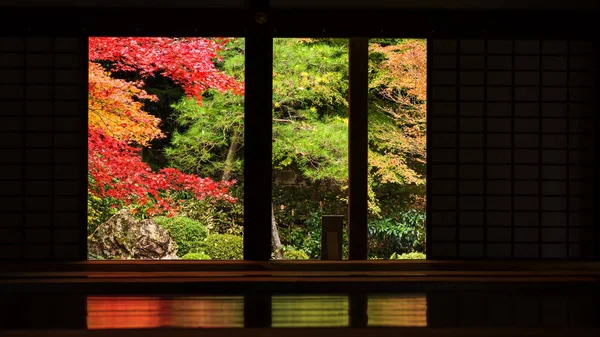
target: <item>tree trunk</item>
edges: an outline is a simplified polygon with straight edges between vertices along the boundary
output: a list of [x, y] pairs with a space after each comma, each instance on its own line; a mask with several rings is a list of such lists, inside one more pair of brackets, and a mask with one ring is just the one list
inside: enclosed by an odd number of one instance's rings
[[272, 210], [271, 222], [272, 230], [272, 239], [271, 237], [272, 245], [272, 251], [273, 249], [275, 259], [283, 259], [283, 255], [282, 251], [280, 238], [279, 236], [277, 227], [274, 214], [274, 207], [272, 202], [271, 206]]
[[235, 161], [235, 156], [239, 146], [239, 140], [238, 142], [239, 135], [237, 131], [235, 131], [232, 137], [229, 149], [226, 158], [223, 169], [222, 180], [226, 181], [231, 179], [231, 175]]

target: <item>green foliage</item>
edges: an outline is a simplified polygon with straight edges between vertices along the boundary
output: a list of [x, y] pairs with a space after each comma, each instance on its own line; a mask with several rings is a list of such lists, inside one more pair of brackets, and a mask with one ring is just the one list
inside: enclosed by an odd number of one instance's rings
[[304, 178], [311, 180], [330, 180], [343, 184], [347, 181], [348, 144], [348, 128], [347, 124], [348, 108], [347, 96], [348, 86], [348, 62], [347, 41], [332, 39], [321, 40], [309, 39], [274, 39], [274, 49], [273, 114], [274, 118], [273, 131], [273, 159], [274, 169], [281, 170], [291, 169], [300, 172]]
[[200, 252], [198, 253], [188, 253], [181, 257], [183, 258], [180, 259], [187, 260], [211, 260], [210, 256], [207, 255], [207, 254]]
[[309, 123], [301, 122], [287, 123], [274, 127], [273, 160], [274, 168], [278, 169], [295, 168], [307, 178], [311, 180], [324, 180], [328, 179], [342, 183], [347, 181], [348, 173], [348, 132], [347, 119], [334, 117], [325, 121]]
[[309, 259], [309, 257], [304, 251], [293, 249], [292, 249], [284, 251], [283, 259], [288, 259], [305, 260]]
[[419, 252], [412, 252], [408, 253], [404, 253], [400, 254], [394, 253], [390, 256], [389, 260], [404, 259], [408, 259], [417, 260], [426, 259], [426, 254]]
[[215, 67], [229, 75], [235, 77], [239, 81], [244, 81], [245, 57], [245, 38], [232, 38], [227, 44], [227, 49], [221, 50], [219, 54], [222, 60], [221, 61], [217, 60]]
[[[238, 200], [234, 203], [206, 198], [202, 200], [190, 199], [181, 203], [181, 214], [198, 221], [205, 225], [213, 233], [243, 235], [243, 156], [244, 132], [244, 96], [224, 93], [214, 90], [207, 90], [203, 96], [202, 104], [191, 98], [184, 98], [171, 106], [175, 110], [174, 120], [178, 126], [174, 132], [169, 146], [165, 148], [164, 152], [170, 166], [177, 168], [184, 172], [210, 177], [216, 180], [238, 180], [230, 189], [230, 194]], [[221, 52], [222, 62], [217, 63], [217, 67], [242, 82], [244, 77], [244, 39], [231, 39], [227, 49]]]
[[284, 39], [274, 39], [273, 82], [274, 117], [289, 120], [304, 120], [313, 121], [327, 115], [331, 116], [336, 115], [347, 118], [348, 64], [347, 39]]
[[[338, 203], [344, 203], [348, 156], [347, 152], [348, 136], [347, 119], [348, 64], [347, 39], [275, 39], [274, 44], [274, 70], [273, 97], [274, 103], [273, 150], [274, 174], [288, 169], [298, 173], [299, 179], [307, 183], [316, 182], [319, 191], [326, 191], [325, 196], [317, 195], [317, 199]], [[172, 106], [176, 113], [175, 120], [178, 126], [171, 139], [170, 146], [164, 151], [170, 165], [188, 173], [194, 173], [219, 179], [230, 172], [230, 178], [242, 178], [243, 168], [243, 97], [208, 90], [200, 107], [196, 101], [183, 99]], [[242, 203], [238, 202], [235, 206], [216, 205], [208, 203], [201, 204], [191, 200], [184, 203], [183, 214], [204, 223], [212, 232], [240, 234], [239, 226], [242, 222]], [[243, 41], [235, 38], [221, 54], [223, 61], [216, 66], [243, 81], [244, 57]], [[295, 219], [309, 213], [298, 209], [315, 210], [314, 203], [308, 202], [311, 207], [301, 205], [303, 198], [285, 204], [286, 210], [298, 210], [293, 214], [280, 218], [281, 212], [275, 211], [278, 226], [290, 228], [295, 224], [303, 225], [304, 219]], [[311, 187], [307, 187], [307, 194], [315, 190]], [[232, 193], [237, 197], [242, 196], [241, 189], [238, 194]]]
[[199, 222], [205, 226], [211, 233], [218, 234], [231, 234], [240, 236], [243, 235], [243, 184], [237, 183], [230, 188], [230, 194], [238, 200], [234, 203], [227, 201], [210, 198], [206, 198], [199, 200], [192, 198], [181, 201], [180, 206], [180, 215], [190, 218]]
[[[415, 142], [396, 126], [397, 121], [386, 115], [376, 111], [371, 111], [369, 115], [369, 133], [370, 163], [384, 169], [372, 172], [378, 179], [378, 181], [386, 183], [407, 184], [417, 184], [424, 185], [425, 182], [423, 178], [425, 167], [418, 166], [418, 163], [409, 161], [413, 156], [418, 155], [423, 151], [420, 144]], [[425, 127], [424, 123], [418, 127]], [[418, 170], [417, 174], [411, 170]]]
[[[274, 39], [273, 82], [273, 207], [285, 257], [320, 259], [321, 250], [321, 215], [326, 214], [347, 215], [348, 144], [348, 39], [318, 39]], [[425, 81], [419, 81], [415, 88], [407, 71], [419, 66], [419, 77], [423, 72], [421, 56], [409, 60], [400, 67], [391, 67], [389, 61], [404, 60], [401, 54], [415, 46], [415, 39], [371, 39], [369, 58], [369, 157], [368, 196], [369, 258], [398, 257], [406, 253], [425, 250], [425, 159], [426, 99], [423, 95]], [[230, 192], [239, 201], [235, 203], [182, 198], [180, 215], [201, 224], [211, 234], [204, 240], [189, 248], [188, 252], [203, 252], [214, 259], [243, 259], [243, 172], [244, 150], [244, 97], [212, 90], [205, 92], [201, 106], [195, 100], [183, 98], [181, 89], [159, 76], [147, 81], [146, 90], [159, 96], [162, 105], [144, 107], [164, 121], [162, 129], [169, 137], [144, 150], [144, 158], [154, 164], [154, 168], [166, 166], [215, 179], [237, 179]], [[215, 59], [217, 68], [243, 82], [244, 76], [244, 39], [232, 39], [226, 50], [221, 51], [222, 62]], [[88, 200], [88, 228], [92, 229], [116, 211], [111, 209], [111, 200]], [[343, 253], [348, 254], [347, 231], [344, 227]]]
[[227, 234], [213, 234], [215, 235], [210, 235], [206, 238], [204, 248], [206, 254], [214, 260], [243, 260], [243, 237]]
[[321, 244], [322, 226], [321, 219], [323, 212], [314, 212], [314, 211], [310, 213], [309, 212], [309, 216], [306, 220], [303, 227], [305, 230], [305, 232], [301, 234], [302, 241], [300, 243], [297, 247], [306, 252], [311, 258], [316, 259], [320, 259], [321, 249]]
[[[211, 89], [204, 92], [201, 106], [194, 98], [184, 98], [170, 106], [176, 113], [173, 120], [179, 127], [173, 132], [170, 146], [166, 147], [164, 152], [169, 164], [187, 173], [193, 173], [218, 179], [223, 177], [224, 171], [228, 171], [228, 180], [240, 177], [243, 173], [242, 159], [243, 151], [239, 151], [243, 147], [244, 135], [244, 96], [229, 93], [222, 93], [216, 90]], [[239, 81], [244, 81], [244, 39], [232, 39], [228, 44], [228, 49], [221, 52], [222, 62], [217, 63], [216, 67]], [[232, 151], [231, 161], [226, 160], [230, 151]]]
[[189, 253], [193, 253], [202, 252], [204, 245], [204, 241], [208, 234], [207, 228], [199, 222], [189, 218], [181, 216], [178, 216], [170, 218], [164, 216], [154, 217], [153, 219], [157, 224], [166, 229], [170, 236], [178, 244], [178, 255], [183, 256]]
[[[280, 228], [280, 236], [284, 246], [284, 250], [297, 249], [306, 253], [310, 259], [320, 259], [321, 255], [322, 214], [346, 214], [339, 212], [324, 212], [322, 209], [318, 211], [307, 210], [304, 212], [298, 212], [303, 221], [302, 223], [295, 223], [288, 228]], [[343, 229], [342, 248], [342, 258], [347, 258], [348, 254], [348, 232], [345, 225]]]
[[100, 225], [105, 222], [117, 212], [120, 209], [116, 207], [111, 207], [114, 205], [120, 204], [118, 201], [112, 198], [101, 198], [89, 193], [88, 192], [87, 205], [87, 215], [88, 231], [88, 235], [91, 235], [96, 229]]
[[[346, 39], [274, 39], [273, 123], [273, 168], [276, 179], [273, 189], [275, 215], [282, 243], [303, 251], [312, 259], [319, 259], [321, 252], [321, 214], [347, 214], [348, 145], [348, 45]], [[281, 181], [279, 176], [291, 171], [296, 177], [293, 183]], [[344, 251], [347, 255], [347, 244], [344, 242]]]
[[401, 38], [371, 38], [373, 39], [369, 39], [369, 42], [373, 44], [378, 44], [382, 46], [387, 46], [400, 45], [407, 41], [407, 39]]
[[220, 93], [216, 91], [209, 91], [201, 106], [193, 98], [183, 99], [172, 106], [178, 113], [177, 120], [181, 128], [173, 133], [171, 145], [164, 150], [170, 164], [184, 172], [199, 174], [217, 179], [221, 179], [226, 164], [226, 160], [233, 141], [238, 142], [235, 148], [237, 155], [231, 164], [232, 177], [240, 176], [243, 172], [241, 153], [237, 153], [243, 144], [243, 124], [244, 120], [243, 107], [243, 97], [238, 95]]
[[385, 218], [373, 221], [368, 224], [369, 244], [369, 256], [389, 256], [396, 252], [425, 251], [425, 213], [417, 210], [409, 210], [398, 214], [393, 218]]

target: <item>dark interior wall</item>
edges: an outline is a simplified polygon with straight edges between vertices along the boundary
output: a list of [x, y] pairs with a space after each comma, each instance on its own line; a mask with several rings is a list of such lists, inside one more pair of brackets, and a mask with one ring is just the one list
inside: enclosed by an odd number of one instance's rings
[[[522, 38], [517, 31], [504, 38], [482, 39], [431, 38], [429, 46], [429, 222], [429, 256], [433, 258], [576, 258], [592, 256], [595, 231], [592, 216], [593, 125], [595, 108], [596, 59], [593, 43], [587, 39], [556, 39]], [[22, 28], [0, 35], [0, 119], [0, 162], [2, 169], [0, 180], [0, 260], [16, 259], [33, 260], [37, 259], [74, 260], [85, 258], [86, 206], [86, 160], [87, 60], [85, 32], [69, 26], [62, 32], [49, 33], [38, 27], [32, 31]]]
[[82, 39], [54, 37], [0, 37], [0, 161], [2, 165], [2, 175], [0, 179], [0, 259], [77, 259], [85, 249], [86, 190], [85, 181], [87, 167], [82, 165], [86, 159], [86, 107], [85, 94], [87, 78], [85, 43]]
[[448, 40], [430, 41], [429, 136], [428, 140], [430, 173], [429, 188], [431, 255], [437, 258], [591, 258], [594, 231], [592, 226], [594, 87], [594, 49], [591, 41], [567, 40], [497, 40]]

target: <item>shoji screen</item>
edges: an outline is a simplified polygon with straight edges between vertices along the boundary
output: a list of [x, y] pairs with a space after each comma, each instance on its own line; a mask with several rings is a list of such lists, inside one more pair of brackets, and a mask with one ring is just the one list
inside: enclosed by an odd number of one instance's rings
[[0, 179], [0, 260], [15, 259], [76, 259], [84, 257], [85, 218], [86, 126], [87, 76], [86, 61], [86, 40], [72, 38], [1, 37], [0, 43], [0, 161], [3, 170]]
[[429, 77], [430, 81], [428, 139], [429, 186], [430, 258], [584, 258], [592, 255], [593, 224], [591, 216], [592, 198], [593, 130], [594, 92], [594, 49], [591, 42], [583, 41], [527, 40], [458, 40], [432, 39], [429, 50]]

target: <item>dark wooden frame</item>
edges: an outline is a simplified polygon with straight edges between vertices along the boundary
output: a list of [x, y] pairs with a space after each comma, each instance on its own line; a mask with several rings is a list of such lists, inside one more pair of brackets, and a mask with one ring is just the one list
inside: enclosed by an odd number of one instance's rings
[[[271, 173], [271, 116], [256, 111], [271, 111], [272, 84], [272, 38], [277, 37], [334, 37], [361, 38], [351, 40], [350, 57], [350, 78], [365, 78], [365, 38], [398, 36], [419, 38], [462, 37], [510, 37], [516, 34], [522, 38], [569, 37], [596, 39], [594, 26], [596, 11], [460, 11], [452, 12], [437, 10], [354, 10], [346, 11], [324, 10], [275, 10], [267, 8], [266, 1], [261, 1], [258, 6], [245, 9], [164, 9], [121, 8], [87, 9], [43, 8], [38, 9], [8, 8], [0, 11], [0, 28], [5, 36], [66, 36], [84, 38], [91, 36], [222, 36], [245, 37], [247, 50], [246, 69], [246, 160], [245, 164], [246, 192], [254, 195], [245, 202], [245, 223], [247, 227], [244, 242], [244, 252], [246, 260], [265, 261], [270, 260], [270, 229]], [[366, 184], [366, 141], [366, 97], [365, 84], [355, 81], [350, 84], [351, 99], [350, 138], [351, 157], [350, 162], [350, 260], [366, 260]], [[82, 168], [87, 169], [87, 156], [82, 156]], [[88, 251], [82, 251], [81, 259], [85, 260]], [[87, 89], [81, 92], [82, 97], [87, 97]], [[596, 231], [596, 242], [600, 237], [600, 231]], [[82, 189], [86, 187], [88, 181], [82, 182]]]

